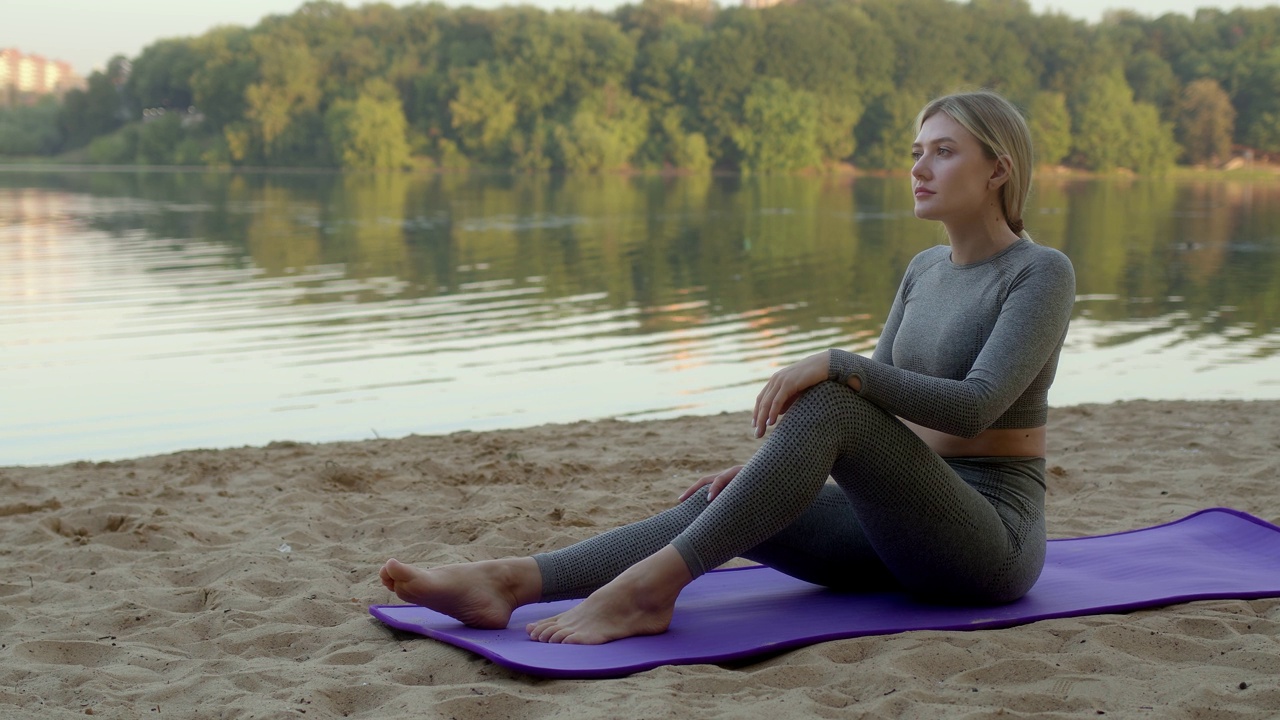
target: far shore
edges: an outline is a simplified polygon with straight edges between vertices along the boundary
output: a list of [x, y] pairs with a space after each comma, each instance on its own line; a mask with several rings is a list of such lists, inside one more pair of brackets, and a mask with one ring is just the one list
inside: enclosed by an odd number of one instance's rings
[[[492, 175], [526, 175], [530, 173], [509, 168], [478, 166], [463, 168], [441, 167], [427, 161], [412, 169], [373, 171], [345, 171], [331, 167], [312, 167], [100, 164], [89, 163], [77, 154], [69, 157], [39, 158], [0, 158], [0, 172], [142, 172], [282, 174], [365, 175], [384, 173], [396, 173], [436, 175], [461, 174]], [[1280, 179], [1280, 164], [1261, 161], [1244, 162], [1240, 157], [1239, 162], [1218, 166], [1196, 166], [1178, 165], [1159, 175], [1142, 175], [1123, 168], [1109, 171], [1095, 171], [1063, 165], [1045, 165], [1036, 168], [1038, 178], [1127, 178], [1162, 177], [1176, 179], [1199, 179], [1253, 181], [1266, 181]], [[908, 170], [879, 170], [860, 168], [847, 163], [834, 163], [785, 175], [798, 177], [908, 177]], [[636, 168], [622, 168], [598, 173], [603, 175], [653, 177], [683, 177], [701, 174], [726, 177], [749, 177], [744, 173], [732, 170], [713, 170], [703, 173], [677, 168], [640, 169]], [[546, 171], [532, 175], [565, 175], [552, 171]]]

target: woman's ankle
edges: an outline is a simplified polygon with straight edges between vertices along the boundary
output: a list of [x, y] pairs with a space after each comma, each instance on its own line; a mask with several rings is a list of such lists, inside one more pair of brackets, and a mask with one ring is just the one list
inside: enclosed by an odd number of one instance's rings
[[542, 586], [543, 582], [540, 568], [532, 557], [521, 557], [504, 560], [504, 570], [512, 597], [518, 607], [542, 601]]
[[676, 596], [694, 579], [680, 553], [672, 545], [667, 545], [652, 555], [631, 567], [618, 578], [644, 598], [659, 604], [674, 603]]

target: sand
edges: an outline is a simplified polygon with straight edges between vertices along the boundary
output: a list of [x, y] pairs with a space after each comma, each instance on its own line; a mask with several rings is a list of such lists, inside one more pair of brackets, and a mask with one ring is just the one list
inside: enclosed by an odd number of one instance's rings
[[[426, 564], [493, 558], [556, 547], [662, 509], [694, 478], [745, 459], [755, 447], [746, 413], [639, 423], [604, 421], [508, 431], [328, 444], [275, 443], [265, 447], [193, 451], [126, 461], [0, 470], [0, 717], [213, 718], [781, 718], [977, 718], [1000, 717], [1268, 718], [1280, 716], [1280, 600], [1196, 602], [1130, 613], [1048, 621], [997, 631], [911, 633], [824, 643], [746, 665], [665, 667], [617, 680], [566, 681], [529, 678], [442, 643], [392, 632], [367, 616], [366, 605], [394, 601], [375, 578], [387, 555]], [[1132, 402], [1051, 410], [1049, 525], [1053, 538], [1105, 533], [1167, 522], [1208, 506], [1230, 506], [1280, 523], [1280, 402]]]

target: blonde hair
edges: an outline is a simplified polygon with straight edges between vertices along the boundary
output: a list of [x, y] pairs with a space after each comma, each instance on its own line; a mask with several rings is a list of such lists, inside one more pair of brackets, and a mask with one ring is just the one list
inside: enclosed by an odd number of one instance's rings
[[1030, 238], [1024, 227], [1022, 215], [1030, 192], [1034, 158], [1030, 132], [1024, 117], [1012, 103], [997, 93], [985, 90], [950, 94], [933, 100], [922, 109], [916, 119], [916, 130], [920, 129], [925, 121], [939, 112], [944, 113], [967, 130], [978, 140], [987, 156], [993, 160], [1005, 155], [1010, 158], [1009, 179], [1000, 187], [1000, 198], [1006, 222], [1014, 233], [1022, 237]]

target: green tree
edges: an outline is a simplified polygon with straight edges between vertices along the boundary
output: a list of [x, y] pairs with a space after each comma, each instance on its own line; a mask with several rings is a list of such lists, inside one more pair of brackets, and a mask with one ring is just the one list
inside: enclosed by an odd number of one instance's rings
[[131, 115], [133, 119], [141, 118], [141, 111], [148, 108], [187, 109], [194, 104], [195, 97], [192, 87], [192, 79], [204, 60], [187, 39], [160, 40], [147, 47], [133, 63], [125, 88], [126, 93], [131, 103]]
[[1156, 107], [1148, 103], [1135, 103], [1131, 89], [1118, 71], [1094, 79], [1086, 88], [1076, 106], [1073, 121], [1074, 150], [1079, 163], [1088, 169], [1102, 171], [1127, 168], [1142, 172], [1159, 172], [1167, 168], [1176, 157], [1178, 150], [1172, 136], [1172, 124], [1161, 121]]
[[892, 42], [894, 63], [893, 78], [897, 91], [911, 91], [918, 97], [931, 97], [953, 90], [956, 86], [973, 81], [970, 74], [986, 61], [976, 47], [959, 40], [974, 32], [974, 15], [966, 6], [946, 0], [865, 0], [863, 5], [871, 17]]
[[704, 26], [713, 8], [662, 0], [645, 0], [639, 4], [622, 6], [615, 14], [623, 31], [636, 38], [636, 56], [629, 81], [632, 92], [652, 109], [684, 103], [688, 95], [690, 78], [696, 71], [694, 52], [705, 33]]
[[248, 30], [236, 27], [223, 27], [214, 29], [192, 41], [191, 48], [202, 59], [190, 78], [194, 104], [205, 117], [205, 122], [212, 131], [219, 132], [231, 125], [243, 122], [246, 110], [246, 89], [254, 80], [257, 70], [250, 43], [250, 34]]
[[1031, 103], [1029, 110], [1028, 124], [1031, 132], [1036, 158], [1039, 164], [1056, 165], [1066, 158], [1072, 148], [1071, 118], [1067, 108], [1065, 96], [1060, 92], [1037, 92]]
[[744, 101], [744, 123], [734, 131], [733, 137], [741, 152], [743, 169], [749, 172], [783, 172], [817, 166], [822, 160], [817, 140], [817, 104], [811, 93], [793, 89], [783, 80], [776, 78], [763, 78], [754, 85]]
[[[471, 161], [522, 169], [640, 167], [737, 167], [745, 169], [813, 166], [810, 144], [817, 147], [818, 164], [849, 159], [866, 168], [905, 168], [914, 115], [926, 98], [965, 87], [990, 86], [1028, 108], [1043, 162], [1061, 159], [1065, 142], [1075, 147], [1066, 160], [1092, 168], [1159, 168], [1173, 146], [1169, 121], [1174, 120], [1192, 158], [1191, 111], [1179, 109], [1183, 86], [1200, 79], [1215, 80], [1236, 112], [1235, 141], [1280, 153], [1280, 9], [1199, 12], [1193, 19], [1172, 13], [1153, 19], [1120, 10], [1091, 25], [1060, 14], [1034, 15], [1026, 0], [808, 0], [760, 9], [644, 0], [609, 13], [542, 10], [527, 6], [489, 10], [432, 3], [399, 8], [384, 3], [348, 8], [339, 1], [308, 1], [292, 14], [266, 17], [252, 28], [221, 27], [194, 38], [161, 39], [128, 64], [122, 56], [67, 97], [57, 119], [61, 150], [103, 138], [93, 155], [144, 161], [200, 155], [208, 164], [338, 165], [356, 141], [351, 118], [380, 101], [389, 118], [393, 94], [408, 127], [400, 134], [411, 151], [457, 168]], [[205, 115], [203, 125], [174, 132], [173, 120], [120, 132], [144, 107], [185, 108], [193, 105]], [[759, 128], [790, 121], [806, 129], [780, 138], [766, 138]], [[385, 83], [376, 102], [363, 91], [374, 80]], [[809, 107], [809, 119], [789, 116], [796, 105]], [[631, 119], [646, 118], [637, 143]], [[773, 147], [797, 143], [785, 160]], [[1063, 97], [1073, 124], [1063, 126]]]
[[859, 97], [849, 96], [814, 95], [816, 119], [815, 137], [820, 157], [826, 161], [842, 161], [851, 158], [857, 148], [855, 129], [863, 114], [865, 109]]
[[1204, 77], [1191, 83], [1184, 88], [1177, 105], [1176, 125], [1178, 141], [1182, 146], [1187, 160], [1194, 164], [1223, 161], [1230, 155], [1236, 112], [1226, 93], [1216, 81]]
[[[798, 4], [777, 6], [761, 11], [763, 40], [768, 50], [760, 59], [760, 69], [762, 74], [784, 80], [791, 88], [834, 95], [858, 93], [859, 88], [857, 78], [857, 57], [853, 52], [849, 39], [841, 26], [825, 22], [824, 13], [814, 6]], [[822, 48], [822, 52], [815, 52], [815, 48]]]
[[172, 113], [168, 113], [151, 121], [137, 125], [137, 140], [134, 156], [130, 161], [148, 165], [162, 165], [177, 163], [176, 151], [186, 137], [179, 115]]
[[490, 63], [461, 71], [455, 97], [449, 103], [452, 126], [463, 148], [474, 157], [497, 162], [503, 161], [517, 123], [519, 107], [514, 97], [513, 82], [508, 74], [494, 70]]
[[683, 108], [676, 106], [670, 106], [662, 109], [657, 117], [653, 118], [652, 126], [656, 126], [656, 131], [651, 132], [647, 142], [652, 148], [646, 156], [661, 166], [697, 172], [703, 172], [711, 169], [712, 161], [705, 138], [701, 133], [687, 131]]
[[1244, 143], [1267, 152], [1280, 152], [1280, 46], [1259, 55], [1250, 70], [1249, 78], [1234, 95], [1234, 105], [1238, 109], [1237, 132]]
[[1032, 36], [1025, 39], [1036, 51], [1042, 74], [1038, 82], [1040, 89], [1064, 93], [1070, 101], [1085, 91], [1094, 78], [1112, 71], [1118, 66], [1119, 60], [1112, 49], [1101, 44], [1095, 27], [1061, 14], [1048, 14], [1041, 17]]
[[1074, 110], [1073, 125], [1074, 148], [1077, 162], [1090, 170], [1112, 170], [1120, 167], [1130, 129], [1125, 124], [1125, 117], [1132, 102], [1132, 94], [1121, 75], [1113, 74], [1097, 78], [1091, 86], [1085, 89]]
[[388, 78], [397, 88], [402, 98], [406, 118], [415, 132], [429, 139], [438, 134], [447, 126], [447, 110], [440, 91], [446, 80], [445, 73], [448, 63], [442, 52], [446, 39], [446, 29], [457, 14], [440, 4], [416, 4], [400, 8], [395, 25], [405, 37], [403, 49], [389, 63]]
[[1245, 136], [1245, 142], [1249, 145], [1267, 152], [1280, 152], [1280, 113], [1270, 112], [1265, 112], [1255, 116]]
[[610, 84], [623, 87], [635, 61], [635, 43], [612, 21], [595, 14], [564, 12], [548, 13], [529, 6], [497, 10], [499, 21], [492, 32], [494, 61], [509, 73], [513, 92], [522, 113], [538, 115], [552, 108], [566, 109], [574, 107], [589, 95]]
[[[298, 10], [274, 23], [263, 23], [269, 35], [295, 38], [305, 45], [317, 71], [313, 83], [324, 98], [339, 98], [362, 86], [368, 80], [385, 74], [386, 57], [384, 48], [393, 47], [388, 42], [396, 33], [394, 26], [368, 28], [367, 22], [377, 20], [378, 6], [350, 9], [340, 3], [323, 0], [313, 0], [302, 5]], [[369, 30], [374, 30], [380, 37], [369, 37]]]
[[732, 137], [743, 122], [742, 110], [744, 99], [758, 75], [757, 68], [763, 54], [763, 25], [757, 12], [740, 8], [731, 8], [718, 14], [713, 27], [696, 50], [697, 72], [691, 83], [691, 129], [700, 133], [706, 138], [711, 156], [716, 163], [735, 163], [739, 161], [738, 148]]
[[872, 103], [857, 128], [858, 142], [858, 152], [855, 156], [855, 162], [860, 166], [875, 169], [908, 169], [911, 165], [910, 149], [917, 132], [913, 122], [926, 101], [922, 95], [908, 92], [883, 95]]
[[853, 65], [856, 69], [856, 80], [861, 100], [865, 107], [869, 99], [894, 90], [894, 66], [896, 51], [894, 43], [860, 3], [852, 3], [841, 0], [809, 0], [823, 11], [822, 22], [840, 29], [840, 34], [848, 38], [848, 43], [854, 55]]
[[320, 69], [305, 41], [296, 31], [279, 29], [254, 35], [249, 41], [258, 65], [258, 78], [245, 89], [245, 118], [263, 158], [269, 162], [282, 160], [290, 146], [298, 144], [299, 138], [286, 138], [285, 133], [297, 117], [317, 111], [321, 98]]
[[638, 5], [625, 6], [615, 13], [623, 30], [636, 38], [636, 58], [629, 80], [631, 92], [645, 104], [650, 120], [647, 137], [636, 157], [637, 163], [646, 168], [678, 167], [691, 170], [703, 170], [709, 165], [705, 136], [692, 130], [691, 114], [688, 110], [692, 96], [692, 79], [697, 73], [694, 54], [704, 35], [703, 23], [714, 9], [710, 6], [698, 7], [661, 0], [646, 0]]
[[978, 51], [977, 64], [966, 71], [967, 80], [974, 85], [995, 90], [1020, 103], [1029, 102], [1036, 93], [1042, 68], [1025, 37], [1034, 20], [1029, 4], [1024, 0], [976, 0], [970, 3], [969, 12], [974, 18], [972, 28], [964, 40]]
[[112, 133], [97, 136], [87, 145], [87, 155], [91, 163], [100, 164], [133, 164], [137, 161], [140, 124], [129, 124]]
[[1132, 105], [1126, 117], [1127, 123], [1131, 129], [1130, 143], [1122, 157], [1122, 165], [1142, 174], [1159, 174], [1168, 170], [1175, 162], [1181, 151], [1174, 138], [1172, 123], [1162, 120], [1156, 107], [1148, 103], [1139, 102]]
[[1171, 65], [1163, 58], [1151, 50], [1143, 50], [1128, 58], [1125, 64], [1125, 77], [1133, 92], [1135, 101], [1151, 103], [1163, 112], [1171, 111], [1178, 98], [1179, 81]]
[[62, 146], [63, 138], [58, 126], [59, 105], [52, 96], [46, 96], [34, 105], [0, 108], [0, 156], [47, 155], [55, 153]]
[[555, 127], [552, 132], [562, 167], [572, 172], [594, 172], [624, 168], [630, 163], [645, 139], [649, 120], [644, 104], [619, 87], [610, 85], [583, 99], [567, 124]]
[[120, 89], [124, 79], [110, 69], [106, 73], [94, 71], [88, 79], [84, 90], [72, 90], [65, 96], [58, 122], [59, 126], [66, 138], [67, 145], [72, 148], [80, 147], [88, 143], [95, 137], [107, 134], [121, 127], [126, 121], [128, 116]]
[[402, 169], [410, 163], [410, 153], [406, 138], [407, 122], [394, 88], [384, 80], [375, 79], [367, 82], [356, 100], [335, 102], [324, 116], [327, 133], [335, 158], [343, 169]]
[[671, 162], [677, 168], [693, 172], [706, 172], [712, 168], [712, 160], [708, 150], [707, 142], [701, 133], [692, 132], [674, 138], [672, 142]]
[[[841, 24], [827, 22], [822, 8], [805, 4], [776, 6], [765, 12], [764, 40], [769, 51], [760, 59], [763, 75], [781, 79], [792, 89], [809, 93], [813, 97], [816, 116], [814, 136], [822, 160], [840, 161], [850, 157], [856, 146], [854, 130], [864, 111], [863, 90], [859, 83], [858, 57], [853, 51], [854, 43]], [[814, 48], [823, 48], [823, 52], [815, 52]]]
[[510, 136], [509, 148], [512, 158], [513, 169], [525, 172], [544, 171], [550, 170], [554, 165], [553, 153], [556, 149], [552, 124], [538, 117], [527, 130], [516, 129]]

